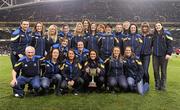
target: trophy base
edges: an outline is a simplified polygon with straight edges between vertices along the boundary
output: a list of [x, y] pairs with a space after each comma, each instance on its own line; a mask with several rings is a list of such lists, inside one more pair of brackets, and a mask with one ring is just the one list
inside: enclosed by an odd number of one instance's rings
[[89, 87], [97, 87], [96, 83], [94, 82], [90, 82], [88, 86]]

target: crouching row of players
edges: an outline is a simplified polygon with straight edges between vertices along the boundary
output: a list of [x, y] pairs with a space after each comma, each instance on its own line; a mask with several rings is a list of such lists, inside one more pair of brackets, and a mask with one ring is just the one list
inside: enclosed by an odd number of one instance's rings
[[[35, 55], [35, 51], [34, 47], [28, 46], [25, 50], [25, 56], [21, 58], [15, 65], [12, 72], [13, 79], [10, 84], [13, 88], [14, 96], [17, 97], [22, 97], [25, 95], [24, 90], [25, 84], [29, 84], [33, 90], [35, 95], [39, 95], [40, 91], [43, 91], [44, 94], [48, 94], [50, 89], [56, 86], [54, 90], [56, 95], [61, 95], [67, 92], [72, 91], [76, 96], [80, 92], [85, 92], [95, 90], [100, 91], [107, 90], [112, 92], [121, 91], [136, 91], [142, 95], [148, 91], [148, 84], [143, 83], [143, 70], [142, 63], [137, 59], [132, 51], [131, 47], [126, 47], [124, 52], [124, 56], [121, 56], [120, 49], [119, 47], [114, 47], [111, 56], [103, 62], [95, 50], [90, 50], [88, 58], [83, 65], [77, 59], [75, 53], [73, 49], [69, 49], [67, 55], [66, 60], [62, 59], [59, 49], [54, 48], [46, 58], [42, 58]], [[21, 75], [17, 76], [17, 73], [21, 71]]]

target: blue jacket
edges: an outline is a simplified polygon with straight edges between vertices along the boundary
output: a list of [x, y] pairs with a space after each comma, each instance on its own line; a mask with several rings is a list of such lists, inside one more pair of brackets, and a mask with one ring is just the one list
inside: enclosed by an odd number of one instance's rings
[[124, 59], [116, 59], [111, 56], [107, 59], [106, 59], [104, 63], [105, 63], [106, 71], [108, 77], [119, 77], [120, 75], [124, 75], [123, 60]]
[[141, 61], [140, 62], [139, 58], [135, 57], [132, 57], [128, 58], [124, 58], [123, 62], [124, 64], [124, 72], [127, 78], [128, 77], [133, 77], [131, 78], [135, 79], [136, 82], [139, 82], [143, 77], [144, 73]]
[[89, 50], [84, 48], [81, 55], [78, 51], [78, 49], [76, 49], [74, 50], [76, 57], [80, 63], [81, 65], [85, 63], [84, 62], [88, 59]]
[[117, 38], [113, 36], [115, 35], [113, 34], [108, 34], [110, 35], [106, 34], [103, 34], [102, 37], [101, 36], [98, 40], [98, 44], [100, 51], [100, 56], [104, 61], [106, 59], [111, 55], [113, 47], [116, 46], [120, 45], [119, 44], [119, 42]]
[[71, 41], [71, 48], [75, 49], [77, 47], [77, 43], [80, 41], [81, 41], [85, 44], [84, 45], [86, 49], [86, 37], [84, 36], [73, 36], [72, 40]]
[[27, 77], [33, 77], [39, 75], [40, 75], [41, 66], [43, 61], [43, 58], [40, 56], [36, 56], [35, 54], [31, 60], [26, 56], [23, 57], [19, 59], [17, 63], [14, 65], [14, 69], [16, 72], [20, 72], [21, 70], [21, 75]]
[[31, 46], [35, 47], [35, 54], [40, 56], [44, 56], [45, 54], [45, 38], [40, 34], [42, 33], [36, 32], [32, 34], [32, 37]]
[[59, 32], [58, 35], [60, 38], [61, 39], [63, 39], [65, 36], [68, 40], [68, 48], [72, 47], [71, 46], [71, 41], [73, 37], [73, 36], [71, 32], [66, 33], [68, 34], [66, 36], [64, 32]]
[[119, 45], [117, 46], [119, 46], [121, 50], [121, 51], [122, 56], [124, 51], [123, 48], [124, 50], [123, 45], [123, 38], [125, 38], [125, 35], [121, 32], [117, 32], [116, 31], [115, 36], [119, 41]]
[[104, 76], [105, 74], [105, 68], [103, 60], [100, 58], [95, 59], [97, 60], [91, 60], [90, 58], [84, 63], [84, 67], [83, 68], [85, 69], [83, 69], [85, 73], [84, 76], [85, 78], [87, 74], [88, 75], [90, 74], [85, 71], [87, 67], [88, 68], [90, 68], [93, 69], [91, 68], [95, 69], [100, 68], [101, 72], [100, 70], [100, 73], [95, 72], [97, 73], [97, 76]]
[[67, 58], [67, 54], [69, 49], [67, 48], [69, 47], [64, 47], [59, 44], [55, 44], [51, 47], [54, 48], [60, 49], [59, 50], [62, 54], [63, 55], [63, 59]]
[[47, 60], [43, 63], [45, 63], [45, 69], [44, 76], [50, 78], [51, 78], [56, 74], [61, 74], [60, 68], [60, 64], [56, 63], [57, 64], [52, 63], [52, 61], [51, 60]]
[[98, 52], [99, 51], [98, 42], [99, 37], [96, 35], [94, 35], [94, 36], [90, 34], [90, 35], [86, 37], [86, 39], [87, 43], [86, 41], [87, 49], [90, 49], [88, 50], [92, 49], [96, 50]]
[[166, 54], [171, 55], [173, 51], [173, 48], [172, 43], [173, 39], [171, 33], [168, 31], [163, 31], [163, 33], [161, 34], [154, 34], [153, 37], [153, 55], [158, 56], [165, 56]]
[[68, 81], [71, 80], [77, 80], [81, 75], [81, 71], [82, 67], [80, 63], [77, 62], [79, 61], [75, 61], [71, 64], [69, 60], [65, 60], [62, 65], [60, 69], [61, 69], [62, 73], [64, 79]]
[[148, 36], [144, 36], [142, 35], [143, 44], [142, 45], [141, 51], [141, 55], [151, 55], [152, 51], [152, 42], [153, 44], [152, 40], [153, 42], [153, 36], [150, 34], [146, 35]]
[[30, 45], [31, 39], [31, 30], [29, 29], [25, 32], [22, 31], [21, 27], [20, 27], [12, 33], [11, 40], [11, 49], [13, 52], [13, 53], [18, 55], [19, 54], [24, 54], [25, 50], [26, 47]]
[[127, 46], [133, 47], [132, 48], [133, 51], [137, 57], [140, 57], [140, 54], [142, 46], [143, 43], [142, 38], [140, 34], [129, 34], [128, 36], [123, 39], [123, 45], [124, 51]]

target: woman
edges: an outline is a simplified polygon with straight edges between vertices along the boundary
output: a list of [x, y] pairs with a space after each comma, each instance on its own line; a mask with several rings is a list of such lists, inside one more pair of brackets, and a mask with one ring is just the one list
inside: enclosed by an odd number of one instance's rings
[[86, 40], [84, 36], [83, 24], [80, 22], [79, 21], [76, 25], [74, 32], [73, 37], [71, 41], [71, 48], [75, 49], [77, 46], [77, 42], [79, 41], [83, 41], [85, 45]]
[[121, 56], [121, 52], [119, 47], [114, 47], [112, 52], [112, 56], [111, 56], [107, 59], [106, 59], [105, 63], [106, 67], [107, 79], [108, 83], [107, 81], [109, 87], [112, 92], [115, 91], [115, 87], [116, 88], [126, 91], [128, 87], [127, 81], [124, 73], [123, 64], [123, 57]]
[[125, 48], [124, 57], [124, 71], [127, 78], [128, 85], [131, 91], [136, 91], [140, 94], [143, 95], [147, 90], [147, 85], [143, 85], [143, 77], [144, 73], [141, 61], [135, 56], [133, 52], [131, 46], [130, 48], [129, 46]]
[[86, 36], [88, 36], [90, 32], [90, 26], [91, 24], [89, 19], [85, 19], [82, 21], [83, 27], [83, 29]]
[[115, 35], [112, 33], [112, 26], [109, 24], [107, 24], [105, 28], [105, 34], [102, 35], [98, 40], [98, 44], [100, 51], [100, 57], [104, 60], [105, 60], [111, 56], [113, 47], [116, 46], [120, 45], [119, 44], [119, 42], [117, 38], [113, 36]]
[[150, 35], [150, 28], [149, 23], [145, 22], [141, 24], [141, 32], [142, 32], [141, 34], [143, 42], [141, 51], [140, 55], [140, 59], [141, 59], [144, 71], [143, 81], [149, 85], [149, 70], [148, 72], [149, 68], [150, 58], [152, 50], [152, 40], [153, 38], [151, 33]]
[[[168, 61], [171, 57], [171, 55], [173, 51], [172, 44], [173, 38], [171, 36], [170, 32], [165, 30], [164, 29], [161, 23], [159, 23], [159, 22], [155, 24], [153, 39], [153, 66], [155, 82], [155, 89], [158, 90], [166, 90], [166, 86], [167, 72], [167, 67]], [[159, 70], [159, 69], [161, 69], [161, 76]]]
[[142, 42], [143, 44], [142, 38], [140, 34], [138, 34], [138, 28], [136, 24], [131, 24], [129, 28], [129, 32], [128, 36], [126, 36], [123, 40], [123, 47], [124, 49], [128, 46], [132, 47], [132, 49], [135, 54], [139, 59], [140, 57], [140, 53], [142, 46]]
[[51, 46], [55, 44], [58, 44], [59, 42], [58, 34], [57, 27], [56, 25], [50, 25], [50, 28], [49, 26], [48, 31], [46, 39], [46, 52], [49, 53], [50, 51]]
[[[89, 58], [88, 59], [85, 63], [84, 66], [84, 70], [83, 68], [84, 72], [85, 88], [88, 88], [88, 90], [91, 88], [96, 88], [97, 90], [101, 90], [102, 88], [103, 83], [104, 85], [104, 77], [105, 73], [103, 61], [100, 59], [96, 51], [97, 50], [92, 50], [94, 49], [90, 50], [89, 54]], [[92, 74], [93, 69], [95, 71], [94, 76]], [[92, 81], [93, 79], [95, 83], [94, 84], [93, 86]], [[92, 78], [93, 76], [95, 78]]]
[[82, 88], [84, 81], [80, 76], [81, 76], [81, 71], [82, 67], [81, 65], [76, 59], [74, 51], [71, 49], [69, 49], [67, 56], [67, 58], [63, 63], [61, 67], [63, 78], [63, 80], [61, 86], [64, 92], [67, 90], [72, 90], [74, 94], [74, 95], [78, 95], [78, 92], [81, 92], [79, 91], [83, 89]]
[[45, 70], [43, 74], [42, 80], [41, 81], [41, 85], [44, 90], [45, 90], [46, 94], [48, 93], [50, 85], [55, 84], [55, 93], [56, 95], [60, 95], [61, 94], [60, 87], [62, 79], [61, 71], [60, 70], [59, 66], [61, 62], [60, 57], [60, 53], [58, 49], [52, 49], [49, 54], [49, 56], [48, 54], [44, 63], [44, 70]]
[[104, 34], [105, 30], [105, 25], [103, 24], [99, 24], [97, 27], [97, 35], [100, 36]]
[[86, 39], [87, 43], [87, 49], [90, 49], [88, 50], [93, 49], [95, 49], [93, 50], [99, 51], [98, 44], [98, 40], [99, 38], [96, 31], [96, 27], [97, 27], [95, 23], [92, 23], [91, 26], [91, 28], [89, 36], [87, 36], [87, 41]]
[[42, 22], [37, 22], [34, 27], [33, 34], [32, 32], [32, 36], [31, 47], [32, 45], [35, 49], [35, 54], [43, 57], [45, 56], [45, 42], [44, 31], [44, 27]]

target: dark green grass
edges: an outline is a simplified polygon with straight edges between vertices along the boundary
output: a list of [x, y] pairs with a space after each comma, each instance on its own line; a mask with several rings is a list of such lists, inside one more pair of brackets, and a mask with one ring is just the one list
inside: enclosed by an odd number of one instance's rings
[[99, 93], [85, 94], [80, 94], [79, 96], [75, 96], [70, 94], [63, 96], [58, 97], [53, 94], [48, 96], [35, 97], [29, 96], [24, 97], [26, 98], [20, 99], [14, 98], [12, 95], [12, 90], [9, 85], [9, 83], [11, 80], [11, 66], [10, 62], [9, 57], [0, 57], [0, 110], [55, 110], [180, 110], [180, 59], [178, 58], [174, 58], [169, 62], [168, 69], [167, 91], [166, 92], [162, 92], [154, 90], [154, 80], [152, 70], [152, 65], [150, 65], [150, 80], [151, 84], [150, 86], [150, 90], [146, 95], [142, 96], [139, 95], [135, 93], [125, 93], [113, 94], [105, 93], [97, 94]]

